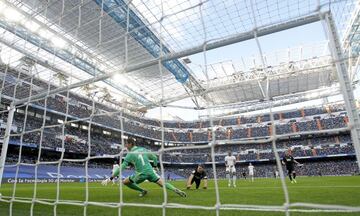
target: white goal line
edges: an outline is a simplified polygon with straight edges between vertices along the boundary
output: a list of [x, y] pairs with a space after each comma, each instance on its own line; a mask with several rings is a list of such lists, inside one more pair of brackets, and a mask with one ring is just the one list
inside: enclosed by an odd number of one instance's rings
[[[41, 198], [33, 199], [29, 197], [20, 197], [2, 196], [0, 200], [6, 203], [17, 202], [17, 203], [34, 204], [34, 203], [52, 206], [59, 205], [82, 206], [80, 207], [89, 206], [93, 206], [114, 208], [129, 207], [137, 207], [158, 208], [181, 209], [206, 210], [217, 210], [215, 209], [224, 210], [243, 211], [276, 212], [284, 212], [287, 210], [293, 212], [337, 212], [360, 212], [360, 207], [337, 205], [318, 204], [310, 203], [292, 203], [276, 206], [278, 205], [266, 205], [226, 204], [222, 204], [211, 206], [188, 205], [176, 203], [158, 204], [129, 203], [99, 202], [95, 202], [91, 201], [85, 202], [78, 200], [61, 200], [57, 201], [54, 199], [43, 199]], [[294, 208], [292, 207], [298, 207], [309, 208], [311, 209]]]

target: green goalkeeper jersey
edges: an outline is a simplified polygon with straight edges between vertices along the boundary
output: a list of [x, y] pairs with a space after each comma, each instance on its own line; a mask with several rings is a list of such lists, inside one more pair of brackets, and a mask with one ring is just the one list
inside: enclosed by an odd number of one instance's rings
[[[135, 166], [135, 171], [138, 173], [142, 173], [147, 171], [151, 171], [151, 173], [153, 169], [150, 163], [150, 159], [156, 165], [158, 161], [157, 160], [157, 156], [151, 153], [146, 148], [134, 146], [126, 156], [121, 166], [122, 171], [123, 170], [128, 166], [131, 164]], [[137, 153], [137, 152], [141, 152], [142, 153]], [[147, 153], [145, 152], [149, 152], [149, 153]]]

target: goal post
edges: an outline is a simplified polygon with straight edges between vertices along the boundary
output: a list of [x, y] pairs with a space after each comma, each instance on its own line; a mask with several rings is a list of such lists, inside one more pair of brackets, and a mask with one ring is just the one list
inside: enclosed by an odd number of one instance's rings
[[10, 108], [8, 114], [7, 122], [6, 124], [6, 128], [3, 140], [1, 153], [0, 162], [0, 189], [2, 182], [4, 169], [7, 152], [10, 136], [11, 127], [13, 120], [15, 110], [15, 106], [12, 104], [11, 103]]
[[324, 24], [324, 28], [328, 37], [330, 50], [334, 60], [336, 66], [337, 76], [338, 77], [344, 99], [345, 106], [349, 117], [351, 134], [353, 144], [355, 149], [357, 161], [360, 170], [360, 138], [359, 134], [360, 130], [360, 126], [359, 113], [355, 105], [355, 101], [353, 89], [349, 78], [349, 74], [346, 65], [346, 59], [342, 56], [344, 56], [339, 39], [338, 38], [336, 27], [332, 17], [331, 13], [329, 13], [324, 15], [323, 20]]

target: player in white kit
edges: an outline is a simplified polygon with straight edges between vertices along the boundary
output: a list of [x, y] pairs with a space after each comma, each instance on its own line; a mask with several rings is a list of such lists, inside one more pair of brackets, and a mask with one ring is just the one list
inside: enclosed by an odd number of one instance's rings
[[[236, 157], [231, 154], [233, 153], [229, 152], [228, 151], [228, 155], [225, 158], [226, 174], [227, 180], [228, 178], [228, 186], [231, 187], [231, 182], [234, 188], [235, 186], [236, 188], [236, 170], [235, 166], [236, 162]], [[232, 182], [231, 180], [232, 178]]]
[[249, 175], [249, 176], [252, 182], [254, 181], [254, 167], [250, 162], [248, 167]]

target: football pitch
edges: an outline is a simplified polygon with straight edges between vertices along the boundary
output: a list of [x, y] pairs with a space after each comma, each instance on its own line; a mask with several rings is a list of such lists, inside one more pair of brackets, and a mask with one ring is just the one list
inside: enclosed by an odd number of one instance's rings
[[[298, 184], [292, 184], [287, 180], [288, 189], [291, 203], [300, 202], [324, 204], [332, 204], [354, 206], [360, 206], [360, 176], [350, 176], [348, 177], [298, 177]], [[220, 200], [221, 204], [277, 205], [283, 205], [285, 199], [279, 179], [256, 179], [254, 183], [243, 180], [237, 180], [237, 188], [227, 188], [227, 181], [223, 180], [219, 181], [219, 186]], [[216, 194], [213, 181], [209, 181], [209, 189], [186, 190], [188, 197], [183, 198], [168, 190], [168, 203], [175, 203], [200, 206], [214, 206], [216, 202]], [[150, 183], [144, 183], [140, 185], [149, 192], [145, 197], [139, 198], [137, 192], [124, 187], [123, 194], [123, 202], [128, 203], [153, 204], [161, 205], [163, 202], [163, 189], [154, 184]], [[118, 203], [120, 198], [118, 185], [113, 185], [103, 186], [99, 183], [89, 183], [88, 197], [90, 202], [105, 202], [114, 204]], [[85, 183], [60, 183], [60, 190], [59, 199], [73, 202], [74, 203], [82, 204], [86, 196], [86, 192]], [[140, 216], [162, 215], [162, 208], [140, 207], [134, 207], [126, 206], [121, 209], [122, 215], [131, 216], [142, 215]], [[53, 203], [56, 198], [56, 184], [38, 184], [36, 198], [42, 201]], [[171, 216], [178, 215], [211, 216], [216, 214], [214, 210], [174, 209], [166, 209], [166, 214]], [[262, 215], [266, 216], [281, 215], [285, 215], [284, 212], [270, 212], [250, 211], [220, 210], [220, 215], [228, 216], [232, 215], [249, 216]], [[119, 209], [115, 208], [94, 206], [89, 204], [86, 210], [87, 215], [105, 216], [118, 215]], [[78, 206], [59, 204], [56, 209], [57, 215], [84, 215], [84, 206]], [[33, 196], [33, 184], [18, 184], [15, 196], [22, 200], [30, 200]], [[337, 212], [333, 213], [325, 212], [312, 212], [313, 208], [307, 208], [310, 212], [296, 212], [300, 208], [292, 209], [291, 215], [310, 215], [328, 215], [333, 216], [346, 215], [351, 216], [360, 215], [359, 212], [351, 213]], [[14, 202], [12, 209], [12, 215], [19, 215], [21, 216], [30, 215], [31, 204], [26, 203]], [[54, 215], [54, 206], [51, 206], [39, 203], [35, 203], [33, 207], [33, 215]], [[12, 196], [13, 184], [4, 184], [0, 190], [3, 196], [2, 200], [9, 200], [8, 196]], [[3, 216], [9, 215], [10, 204], [2, 201], [0, 203], [0, 215]], [[185, 189], [185, 181], [173, 181], [172, 183], [181, 189]]]

